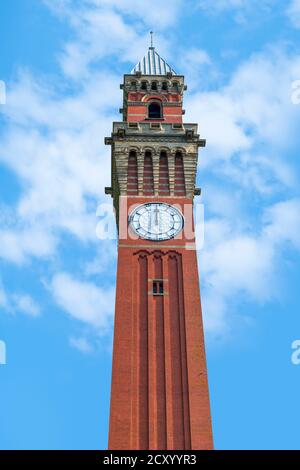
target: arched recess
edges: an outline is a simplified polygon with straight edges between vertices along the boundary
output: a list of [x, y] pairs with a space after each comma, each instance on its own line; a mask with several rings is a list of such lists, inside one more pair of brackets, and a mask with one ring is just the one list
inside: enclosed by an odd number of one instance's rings
[[150, 151], [145, 151], [144, 166], [143, 185], [143, 189], [144, 195], [153, 195], [154, 193], [154, 183], [153, 170], [153, 166], [152, 155]]
[[185, 196], [186, 194], [185, 179], [184, 170], [183, 157], [181, 152], [177, 151], [175, 155], [175, 177], [174, 194], [177, 196]]
[[159, 195], [166, 196], [170, 195], [169, 174], [167, 153], [165, 151], [161, 151], [160, 155], [159, 170]]
[[154, 100], [155, 101], [162, 103], [164, 102], [168, 102], [168, 99], [166, 95], [165, 95], [147, 94], [143, 96], [141, 101], [145, 103], [148, 103]]
[[128, 163], [127, 185], [127, 194], [130, 195], [137, 195], [138, 193], [138, 179], [137, 162], [137, 158], [136, 151], [135, 150], [131, 150], [129, 154]]

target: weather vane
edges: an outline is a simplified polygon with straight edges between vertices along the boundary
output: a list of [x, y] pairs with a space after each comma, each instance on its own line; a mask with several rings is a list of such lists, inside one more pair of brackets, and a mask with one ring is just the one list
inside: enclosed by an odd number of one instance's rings
[[151, 48], [153, 48], [153, 33], [154, 35], [153, 31], [150, 31], [151, 41]]

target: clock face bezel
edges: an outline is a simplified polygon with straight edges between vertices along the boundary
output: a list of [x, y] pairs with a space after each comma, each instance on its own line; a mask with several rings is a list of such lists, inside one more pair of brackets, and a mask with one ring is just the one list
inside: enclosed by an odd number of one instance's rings
[[[178, 208], [172, 205], [165, 202], [161, 202], [149, 202], [138, 205], [131, 213], [128, 218], [128, 224], [131, 229], [139, 238], [151, 241], [159, 242], [166, 241], [173, 239], [183, 230], [185, 222], [184, 216]], [[173, 229], [173, 227], [167, 231], [156, 234], [149, 232], [147, 232], [144, 228], [145, 234], [141, 234], [138, 230], [134, 225], [134, 218], [141, 208], [149, 206], [153, 206], [154, 205], [159, 207], [164, 206], [167, 208], [166, 210], [172, 209], [176, 215], [180, 217], [180, 227], [176, 229], [174, 233], [170, 235], [167, 235], [169, 231]], [[142, 214], [139, 215], [142, 216]]]

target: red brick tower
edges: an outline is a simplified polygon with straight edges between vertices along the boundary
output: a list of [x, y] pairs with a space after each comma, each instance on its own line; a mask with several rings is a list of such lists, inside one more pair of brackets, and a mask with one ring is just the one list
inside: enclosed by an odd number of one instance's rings
[[183, 76], [177, 75], [152, 46], [130, 74], [124, 76], [122, 87], [124, 93], [123, 122], [113, 122], [113, 135], [105, 140], [112, 148], [112, 186], [105, 191], [113, 196], [119, 231], [117, 285], [110, 420], [109, 450], [137, 449], [174, 449], [178, 450], [211, 449], [213, 445], [206, 364], [195, 240], [190, 234], [193, 223], [192, 207], [194, 196], [201, 191], [195, 187], [195, 181], [199, 147], [205, 146], [205, 141], [199, 138], [196, 124], [182, 124], [182, 99], [185, 88]]

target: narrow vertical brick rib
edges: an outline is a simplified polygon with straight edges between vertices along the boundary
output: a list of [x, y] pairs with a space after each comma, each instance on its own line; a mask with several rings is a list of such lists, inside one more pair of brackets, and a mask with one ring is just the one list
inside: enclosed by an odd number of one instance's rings
[[151, 152], [147, 151], [146, 151], [145, 155], [144, 164], [143, 186], [143, 191], [144, 195], [154, 195], [154, 186], [153, 165]]
[[166, 403], [166, 425], [167, 441], [167, 445], [166, 449], [174, 449], [173, 440], [173, 394], [172, 371], [172, 355], [171, 338], [172, 334], [171, 329], [171, 320], [173, 312], [171, 312], [170, 297], [170, 288], [169, 290], [170, 278], [169, 271], [170, 267], [167, 254], [164, 254], [163, 261], [163, 274], [166, 279], [168, 279], [167, 288], [167, 293], [169, 294], [164, 296], [164, 339], [165, 353], [164, 351], [165, 359], [165, 381]]
[[185, 450], [184, 418], [183, 395], [182, 372], [182, 360], [181, 347], [180, 324], [180, 313], [178, 303], [178, 278], [177, 253], [171, 253], [168, 260], [169, 264], [169, 282], [170, 304], [171, 344], [171, 362], [172, 384], [172, 398], [173, 404], [172, 408], [173, 420], [172, 426], [173, 442], [172, 449], [178, 449]]
[[184, 300], [183, 280], [182, 257], [179, 255], [177, 255], [177, 267], [178, 289], [178, 297], [179, 317], [180, 329], [179, 327], [180, 335], [181, 359], [182, 383], [183, 416], [184, 431], [185, 449], [187, 450], [191, 449], [191, 439], [190, 420], [189, 397], [188, 370], [187, 372], [187, 355], [186, 334]]
[[130, 449], [135, 449], [139, 447], [139, 364], [140, 360], [139, 355], [140, 351], [138, 338], [139, 318], [140, 290], [135, 287], [140, 285], [140, 265], [137, 257], [133, 257], [132, 274], [132, 287], [135, 286], [132, 295], [133, 302], [132, 303], [132, 322], [131, 327], [132, 337], [131, 368], [131, 407], [130, 430]]
[[177, 152], [175, 156], [175, 178], [174, 195], [177, 196], [183, 196], [186, 194], [185, 181], [183, 158], [181, 152]]
[[137, 195], [138, 193], [138, 179], [137, 160], [136, 151], [131, 151], [129, 155], [128, 162], [127, 184], [127, 194], [130, 195]]
[[166, 152], [162, 151], [160, 156], [159, 175], [159, 195], [166, 196], [170, 195], [169, 177], [168, 162], [167, 156]]
[[[164, 333], [164, 313], [163, 296], [154, 296], [155, 308], [156, 334], [156, 377], [157, 411], [157, 449], [163, 450], [167, 448], [166, 431], [166, 399], [165, 376], [165, 356]], [[163, 279], [162, 254], [159, 254], [154, 254], [154, 270], [156, 279]]]
[[[148, 449], [155, 450], [157, 449], [157, 402], [159, 398], [157, 395], [157, 380], [156, 371], [157, 367], [156, 354], [156, 323], [154, 297], [150, 294], [148, 297], [148, 341], [147, 345], [148, 349], [148, 368], [147, 366], [149, 387], [148, 390], [148, 398], [149, 418], [148, 422], [149, 430], [149, 445]], [[148, 279], [150, 280], [148, 288], [150, 292], [152, 288], [151, 284], [154, 277], [155, 277], [153, 253], [152, 255], [148, 255]]]
[[138, 448], [146, 450], [149, 449], [148, 423], [149, 419], [148, 410], [148, 334], [148, 260], [146, 254], [139, 256], [139, 307], [138, 330], [138, 382], [138, 425], [139, 429], [138, 436]]

